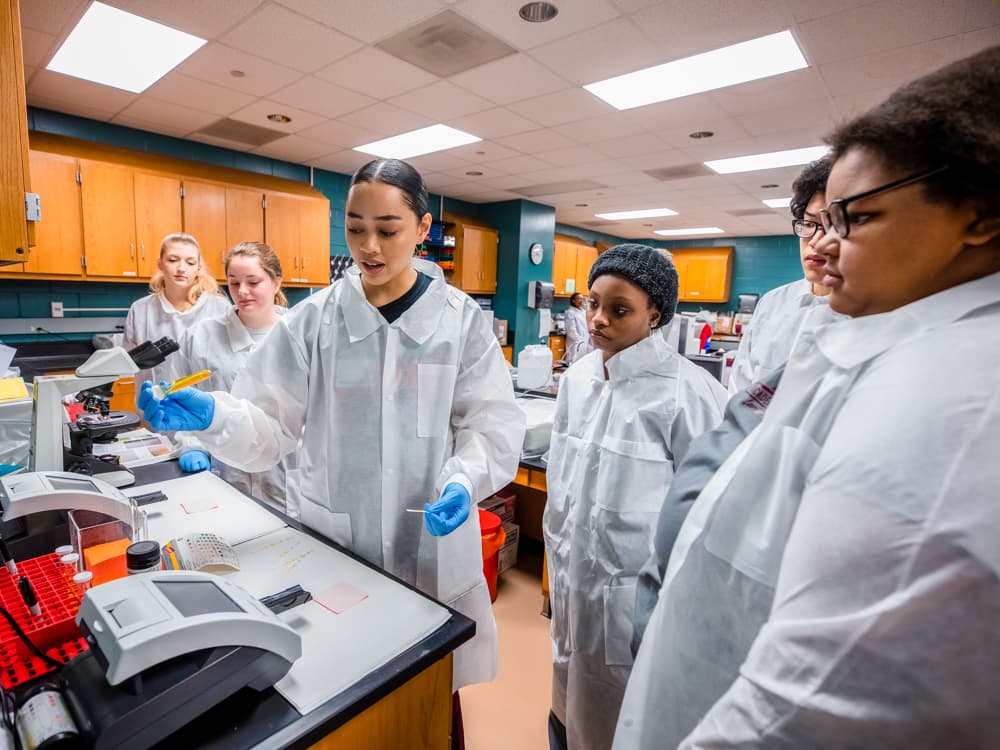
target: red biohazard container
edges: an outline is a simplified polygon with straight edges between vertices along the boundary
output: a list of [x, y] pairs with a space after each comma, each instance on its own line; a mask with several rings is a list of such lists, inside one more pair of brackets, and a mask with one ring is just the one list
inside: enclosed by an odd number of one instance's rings
[[479, 509], [479, 514], [482, 542], [483, 572], [488, 585], [491, 601], [495, 601], [497, 596], [498, 560], [498, 554], [506, 538], [506, 534], [502, 526], [502, 522], [499, 516], [491, 512]]

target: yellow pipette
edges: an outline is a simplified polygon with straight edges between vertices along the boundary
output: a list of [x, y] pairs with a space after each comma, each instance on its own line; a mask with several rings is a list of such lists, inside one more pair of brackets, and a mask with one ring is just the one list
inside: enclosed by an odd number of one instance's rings
[[212, 376], [212, 372], [208, 370], [202, 370], [176, 380], [165, 390], [158, 385], [153, 387], [154, 394], [159, 400], [168, 395], [184, 388], [195, 384], [207, 379]]

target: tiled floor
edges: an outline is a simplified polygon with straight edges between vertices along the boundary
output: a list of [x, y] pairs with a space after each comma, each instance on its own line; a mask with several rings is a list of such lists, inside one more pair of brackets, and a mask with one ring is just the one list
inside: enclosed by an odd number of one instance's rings
[[541, 615], [541, 555], [522, 548], [519, 552], [518, 566], [501, 575], [494, 610], [499, 633], [500, 671], [498, 678], [491, 683], [464, 688], [461, 693], [467, 750], [548, 750], [546, 726], [550, 702], [551, 680], [551, 652], [549, 636], [549, 620]]

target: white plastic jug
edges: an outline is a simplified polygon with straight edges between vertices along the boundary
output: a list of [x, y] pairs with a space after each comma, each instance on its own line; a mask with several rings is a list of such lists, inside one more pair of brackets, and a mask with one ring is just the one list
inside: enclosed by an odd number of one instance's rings
[[520, 352], [518, 358], [518, 373], [517, 384], [519, 388], [528, 389], [546, 387], [550, 382], [551, 378], [553, 357], [551, 349], [544, 345], [528, 345]]

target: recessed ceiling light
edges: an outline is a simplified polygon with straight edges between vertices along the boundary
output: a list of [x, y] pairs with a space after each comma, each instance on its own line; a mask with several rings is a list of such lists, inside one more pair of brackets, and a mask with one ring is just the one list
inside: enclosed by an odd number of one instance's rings
[[726, 174], [752, 171], [805, 164], [820, 158], [830, 149], [826, 146], [817, 146], [812, 147], [765, 153], [703, 162], [706, 166], [719, 174]]
[[689, 134], [689, 137], [693, 139], [702, 139], [709, 138], [714, 136], [714, 132], [710, 131], [696, 131]]
[[767, 199], [761, 201], [770, 208], [788, 208], [790, 205], [791, 197]]
[[779, 187], [779, 184], [775, 183], [767, 183], [769, 184], [764, 184], [760, 186], [763, 189], [770, 189]]
[[579, 203], [575, 204], [575, 207], [588, 207], [589, 204], [585, 203]]
[[726, 230], [716, 227], [696, 227], [694, 228], [684, 228], [672, 229], [654, 230], [655, 234], [663, 236], [676, 236], [697, 235], [722, 233]]
[[645, 223], [641, 226], [646, 227], [650, 227], [655, 226], [651, 223]]
[[274, 113], [267, 115], [267, 119], [273, 122], [282, 123], [286, 123], [291, 122], [292, 118], [286, 115], [279, 113]]
[[384, 158], [404, 159], [448, 149], [482, 140], [481, 138], [442, 124], [434, 125], [355, 147], [353, 150]]
[[789, 30], [681, 59], [590, 84], [583, 87], [619, 110], [623, 110], [738, 84], [809, 67]]
[[482, 176], [484, 173], [481, 171], [467, 171], [464, 175], [471, 176]]
[[246, 74], [244, 71], [237, 69], [233, 69], [229, 71], [230, 76], [237, 78], [242, 78], [246, 76]]
[[519, 8], [518, 14], [523, 20], [534, 23], [546, 22], [555, 18], [558, 13], [558, 8], [550, 3], [544, 2], [531, 2], [524, 5]]
[[134, 93], [142, 92], [205, 44], [206, 40], [95, 1], [88, 9], [49, 63], [46, 69]]
[[657, 208], [655, 209], [649, 209], [595, 214], [596, 217], [608, 220], [623, 220], [660, 217], [672, 216], [676, 216], [678, 213], [668, 208]]

